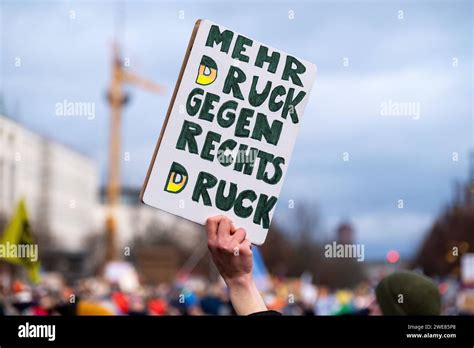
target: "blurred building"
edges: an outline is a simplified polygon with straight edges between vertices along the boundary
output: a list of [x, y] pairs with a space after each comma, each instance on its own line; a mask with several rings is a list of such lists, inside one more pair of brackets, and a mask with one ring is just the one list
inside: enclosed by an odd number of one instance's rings
[[[105, 190], [99, 190], [99, 173], [98, 166], [92, 158], [26, 128], [10, 118], [0, 115], [0, 221], [6, 222], [14, 212], [16, 205], [21, 198], [25, 198], [34, 233], [41, 247], [40, 258], [44, 269], [58, 271], [73, 278], [87, 275], [94, 271], [101, 262], [104, 254], [104, 229], [108, 206], [105, 202]], [[154, 245], [148, 245], [146, 250], [131, 250], [132, 253], [145, 255], [137, 259], [156, 265], [164, 259], [169, 263], [172, 258], [159, 251], [163, 249], [160, 240], [164, 239], [181, 250], [193, 250], [204, 236], [203, 228], [196, 224], [143, 204], [139, 200], [139, 188], [126, 188], [122, 189], [120, 201], [116, 208], [118, 257], [123, 258], [122, 248], [131, 247], [135, 238], [147, 236], [154, 241]]]
[[93, 213], [97, 203], [98, 168], [94, 160], [81, 153], [36, 133], [28, 129], [11, 119], [0, 115], [0, 214], [5, 218], [9, 218], [13, 212], [19, 199], [25, 198], [32, 223], [33, 231], [40, 238], [47, 234], [51, 240], [52, 244], [64, 250], [78, 250], [85, 236], [93, 230]]
[[[148, 284], [155, 284], [172, 281], [194, 251], [199, 248], [207, 250], [205, 241], [206, 237], [202, 226], [141, 203], [139, 197], [140, 189], [135, 187], [123, 187], [121, 191], [120, 202], [115, 208], [115, 216], [117, 223], [117, 230], [116, 241], [118, 259], [132, 262], [140, 275], [142, 281]], [[96, 230], [103, 231], [107, 214], [109, 208], [106, 202], [106, 188], [101, 188], [100, 193], [100, 201], [95, 213]], [[94, 247], [89, 248], [90, 252], [102, 243], [101, 250], [105, 248], [105, 235], [102, 234], [102, 238], [94, 242]], [[195, 266], [201, 260], [196, 260]]]
[[[121, 193], [120, 202], [116, 208], [116, 215], [118, 230], [117, 241], [120, 248], [129, 246], [133, 238], [151, 234], [158, 238], [165, 237], [173, 241], [178, 245], [187, 249], [192, 249], [204, 233], [202, 227], [194, 223], [184, 219], [141, 203], [139, 198], [140, 188], [132, 187], [122, 187]], [[108, 207], [105, 200], [106, 194], [105, 188], [100, 189], [100, 195], [98, 207], [95, 212], [95, 230], [103, 230], [104, 228]]]
[[337, 242], [341, 244], [350, 244], [354, 243], [354, 230], [351, 224], [347, 222], [344, 222], [339, 225], [336, 230], [337, 236]]

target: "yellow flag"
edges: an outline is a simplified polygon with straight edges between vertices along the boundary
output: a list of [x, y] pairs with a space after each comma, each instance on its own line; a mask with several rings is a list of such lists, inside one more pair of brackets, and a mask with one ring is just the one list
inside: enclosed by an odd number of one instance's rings
[[40, 280], [40, 273], [39, 275], [40, 265], [38, 259], [38, 248], [34, 241], [24, 199], [21, 199], [18, 204], [15, 212], [5, 229], [3, 234], [0, 238], [0, 259], [16, 265], [24, 266], [30, 279], [34, 283], [38, 283]]

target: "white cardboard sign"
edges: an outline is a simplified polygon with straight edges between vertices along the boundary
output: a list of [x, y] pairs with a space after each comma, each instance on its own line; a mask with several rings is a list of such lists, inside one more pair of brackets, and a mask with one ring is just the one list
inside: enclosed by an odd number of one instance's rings
[[144, 203], [203, 225], [208, 217], [220, 214], [228, 216], [237, 227], [242, 227], [246, 230], [248, 239], [256, 245], [264, 242], [288, 166], [302, 117], [316, 74], [316, 66], [310, 63], [241, 35], [207, 20], [197, 20], [160, 136], [142, 189], [141, 198]]

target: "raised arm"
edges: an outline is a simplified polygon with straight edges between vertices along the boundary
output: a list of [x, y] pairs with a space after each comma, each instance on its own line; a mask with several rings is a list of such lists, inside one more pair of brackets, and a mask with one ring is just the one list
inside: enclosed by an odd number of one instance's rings
[[244, 229], [240, 228], [237, 229], [227, 217], [220, 215], [208, 219], [206, 223], [206, 229], [208, 241], [208, 246], [215, 264], [220, 274], [221, 274], [229, 289], [230, 297], [233, 307], [238, 315], [247, 315], [268, 310], [252, 278], [252, 269], [253, 265], [251, 244], [246, 238], [246, 233]]

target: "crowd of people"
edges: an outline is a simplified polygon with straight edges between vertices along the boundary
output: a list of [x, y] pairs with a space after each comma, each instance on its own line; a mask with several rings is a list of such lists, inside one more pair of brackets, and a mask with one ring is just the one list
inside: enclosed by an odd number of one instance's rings
[[77, 280], [71, 287], [59, 273], [43, 274], [40, 284], [33, 285], [9, 275], [0, 274], [0, 315], [141, 315], [307, 315], [419, 315], [468, 314], [467, 309], [473, 309], [473, 293], [463, 292], [458, 279], [430, 279], [419, 272], [394, 269], [389, 272], [384, 268], [380, 274], [373, 276], [350, 289], [336, 289], [314, 284], [312, 274], [304, 273], [298, 278], [273, 277], [259, 265], [256, 249], [252, 251], [252, 246], [246, 238], [245, 230], [238, 228], [225, 216], [217, 216], [208, 219], [206, 223], [209, 250], [214, 264], [220, 275], [215, 282], [203, 277], [179, 273], [174, 281], [153, 285], [141, 283], [133, 265], [127, 262], [113, 261], [106, 264], [100, 276]]
[[[111, 282], [101, 277], [92, 277], [81, 280], [74, 286], [68, 286], [59, 274], [50, 274], [45, 276], [40, 284], [32, 285], [27, 282], [16, 279], [0, 285], [0, 315], [61, 315], [66, 316], [79, 315], [235, 315], [226, 285], [222, 280], [211, 282], [201, 277], [189, 277], [185, 279], [177, 279], [173, 282], [150, 286], [140, 285], [133, 289], [124, 289], [120, 284]], [[376, 314], [372, 307], [375, 300], [375, 287], [366, 281], [351, 289], [333, 289], [323, 286], [317, 286], [304, 277], [293, 279], [272, 278], [260, 287], [260, 292], [268, 309], [280, 312], [285, 315], [365, 315]], [[439, 288], [443, 298], [442, 314], [457, 314], [455, 302], [445, 282], [439, 282]]]

